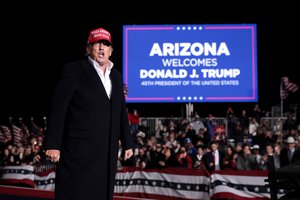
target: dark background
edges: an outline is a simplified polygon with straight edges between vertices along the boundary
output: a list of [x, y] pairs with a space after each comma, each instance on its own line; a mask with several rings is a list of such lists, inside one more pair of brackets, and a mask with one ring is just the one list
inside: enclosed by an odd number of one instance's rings
[[[99, 12], [67, 12], [46, 11], [42, 9], [32, 11], [28, 10], [17, 11], [1, 17], [1, 51], [0, 86], [0, 118], [19, 117], [44, 116], [48, 114], [50, 101], [62, 64], [80, 59], [85, 58], [85, 44], [90, 30], [95, 28], [102, 27], [110, 31], [114, 45], [114, 51], [111, 59], [115, 64], [116, 68], [122, 71], [122, 26], [126, 24], [221, 24], [244, 23], [257, 23], [258, 77], [258, 83], [259, 101], [252, 103], [195, 103], [194, 108], [203, 118], [211, 113], [216, 116], [224, 116], [228, 105], [232, 107], [238, 116], [242, 108], [251, 111], [257, 102], [263, 110], [270, 110], [272, 106], [280, 104], [280, 81], [282, 76], [288, 76], [290, 81], [300, 85], [299, 70], [299, 41], [298, 14], [292, 5], [284, 6], [279, 5], [275, 8], [256, 8], [264, 11], [260, 13], [253, 13], [256, 7], [247, 12], [242, 9], [225, 9], [221, 12], [217, 12], [210, 7], [202, 8], [197, 11], [183, 12], [179, 9], [169, 14], [154, 10], [148, 14], [148, 12], [129, 12], [125, 14], [119, 14], [111, 8], [108, 15], [102, 14], [103, 7], [99, 8]], [[131, 103], [127, 105], [130, 110], [137, 108], [142, 116], [181, 116], [186, 104], [178, 103], [168, 103], [136, 104]], [[296, 93], [292, 94], [284, 101], [285, 105], [299, 102], [299, 89]], [[237, 14], [236, 10], [242, 11]]]

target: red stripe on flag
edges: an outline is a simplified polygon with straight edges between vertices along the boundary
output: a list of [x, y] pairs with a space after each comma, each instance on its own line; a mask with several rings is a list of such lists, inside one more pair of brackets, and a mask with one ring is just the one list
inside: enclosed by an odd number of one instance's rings
[[49, 199], [54, 199], [54, 193], [53, 191], [49, 191], [41, 190], [31, 189], [19, 187], [12, 187], [0, 186], [0, 194], [9, 195], [19, 196], [28, 197], [42, 198]]
[[147, 200], [145, 199], [158, 200], [162, 200], [160, 199], [167, 200], [196, 200], [194, 199], [187, 198], [185, 197], [183, 198], [170, 196], [162, 195], [153, 194], [143, 193], [128, 193], [122, 194], [114, 193], [115, 196], [119, 196], [124, 195], [124, 197], [137, 197], [135, 198], [140, 199]]
[[217, 193], [212, 196], [211, 195], [211, 200], [227, 199], [242, 200], [270, 200], [270, 198], [264, 197], [253, 197], [249, 198], [245, 197], [242, 197], [238, 195], [233, 194], [235, 193], [225, 192], [221, 192], [223, 193]]

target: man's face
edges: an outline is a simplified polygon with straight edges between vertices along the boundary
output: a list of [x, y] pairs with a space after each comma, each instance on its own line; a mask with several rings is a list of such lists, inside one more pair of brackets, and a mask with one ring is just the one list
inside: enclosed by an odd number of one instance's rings
[[267, 155], [268, 154], [273, 154], [273, 148], [270, 146], [266, 146]]
[[212, 151], [216, 151], [218, 147], [218, 145], [214, 143], [211, 145]]
[[293, 149], [295, 146], [295, 144], [293, 143], [288, 143], [287, 146], [289, 149]]
[[90, 57], [101, 65], [101, 64], [105, 64], [109, 59], [109, 58], [111, 55], [112, 51], [112, 47], [109, 42], [108, 42], [105, 40], [101, 40], [101, 41], [88, 45], [87, 50], [90, 55]]
[[251, 151], [249, 146], [245, 146], [243, 149], [244, 154], [248, 155], [251, 154]]

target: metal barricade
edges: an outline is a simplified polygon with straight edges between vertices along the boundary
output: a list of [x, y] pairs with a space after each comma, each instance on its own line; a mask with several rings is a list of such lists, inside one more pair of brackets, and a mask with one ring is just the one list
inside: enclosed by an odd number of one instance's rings
[[140, 125], [143, 124], [147, 127], [148, 127], [149, 132], [149, 135], [155, 136], [156, 131], [160, 128], [160, 125], [163, 125], [169, 127], [170, 125], [170, 123], [174, 123], [174, 124], [177, 128], [183, 118], [177, 117], [141, 117], [140, 120]]
[[[148, 127], [149, 132], [147, 133], [150, 135], [155, 136], [157, 132], [161, 125], [165, 126], [170, 127], [170, 124], [174, 124], [175, 127], [179, 127], [180, 126], [182, 121], [183, 121], [183, 118], [179, 117], [141, 117], [140, 120], [140, 125], [143, 124], [147, 127]], [[227, 137], [228, 133], [228, 122], [227, 118], [221, 117], [214, 117], [213, 119], [205, 118], [200, 118], [201, 121], [205, 124], [204, 122], [208, 120], [214, 120], [218, 126], [223, 126], [224, 128], [225, 134]]]
[[260, 124], [264, 124], [269, 128], [270, 128], [271, 131], [272, 129], [273, 134], [277, 132], [281, 132], [282, 134], [283, 130], [283, 125], [287, 119], [287, 117], [262, 117], [260, 121]]

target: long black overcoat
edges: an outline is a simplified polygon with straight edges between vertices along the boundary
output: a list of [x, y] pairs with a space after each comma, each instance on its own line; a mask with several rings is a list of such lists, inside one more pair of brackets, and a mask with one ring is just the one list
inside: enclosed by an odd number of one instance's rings
[[110, 76], [112, 84], [112, 89], [111, 98], [109, 99], [100, 78], [92, 65], [87, 60], [83, 60], [65, 65], [53, 96], [51, 108], [49, 114], [44, 147], [45, 149], [59, 149], [62, 153], [57, 167], [55, 185], [55, 200], [108, 200], [112, 199], [116, 169], [118, 148], [119, 140], [121, 140], [124, 151], [125, 150], [133, 147], [133, 140], [129, 127], [123, 88], [122, 74], [112, 67]]

